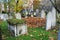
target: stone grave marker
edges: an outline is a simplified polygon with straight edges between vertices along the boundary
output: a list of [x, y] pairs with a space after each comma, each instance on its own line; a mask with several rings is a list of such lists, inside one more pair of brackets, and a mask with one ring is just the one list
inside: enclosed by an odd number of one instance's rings
[[21, 19], [21, 14], [20, 13], [16, 13], [15, 15], [17, 19]]
[[51, 18], [52, 20], [51, 16], [52, 18], [52, 13], [50, 12], [47, 14], [46, 21], [47, 19], [46, 24], [46, 30], [47, 30], [51, 29], [51, 23], [52, 25]]
[[8, 19], [8, 14], [0, 14], [0, 19], [4, 20], [4, 21]]
[[39, 16], [39, 9], [36, 9], [36, 16]]
[[52, 8], [52, 27], [53, 29], [56, 25], [56, 9], [54, 8]]
[[43, 9], [41, 12], [41, 18], [45, 18], [45, 13]]

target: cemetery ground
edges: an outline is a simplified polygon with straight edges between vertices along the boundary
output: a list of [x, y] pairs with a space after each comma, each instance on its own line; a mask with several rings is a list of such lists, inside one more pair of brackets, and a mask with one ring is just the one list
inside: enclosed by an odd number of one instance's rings
[[[7, 26], [7, 22], [5, 21], [1, 23], [2, 27], [1, 26], [2, 30], [1, 33], [2, 31], [2, 39], [5, 40], [57, 40], [58, 28], [58, 27], [55, 28], [51, 30], [47, 31], [45, 30], [45, 26], [43, 26], [35, 28], [28, 28], [28, 34], [22, 35], [16, 37], [12, 36], [10, 32], [8, 30]], [[3, 26], [3, 24], [4, 24], [4, 25]]]

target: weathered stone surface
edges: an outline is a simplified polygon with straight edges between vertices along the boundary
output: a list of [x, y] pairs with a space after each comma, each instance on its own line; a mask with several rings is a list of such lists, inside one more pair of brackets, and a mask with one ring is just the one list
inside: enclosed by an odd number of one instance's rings
[[43, 9], [41, 12], [41, 18], [45, 18], [45, 11]]
[[51, 28], [51, 13], [50, 11], [47, 15], [46, 21], [47, 19], [46, 24], [46, 30], [52, 29]]
[[17, 19], [21, 19], [21, 14], [20, 13], [16, 13], [15, 15]]
[[[15, 25], [10, 25], [10, 23], [8, 28], [13, 34], [11, 35], [18, 36], [22, 34], [26, 34], [27, 32], [27, 26], [28, 25], [24, 24], [19, 25], [21, 24]], [[13, 32], [14, 30], [14, 34]]]
[[0, 19], [5, 20], [9, 19], [8, 18], [8, 14], [0, 14]]
[[54, 7], [52, 10], [52, 11], [47, 14], [47, 18], [45, 19], [47, 19], [46, 24], [46, 30], [48, 30], [55, 27], [56, 25], [56, 11]]

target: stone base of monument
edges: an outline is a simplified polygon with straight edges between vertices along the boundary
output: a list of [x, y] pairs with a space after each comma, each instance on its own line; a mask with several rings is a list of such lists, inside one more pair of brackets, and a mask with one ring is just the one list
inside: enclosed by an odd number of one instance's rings
[[8, 28], [12, 35], [14, 36], [18, 36], [23, 34], [27, 34], [27, 25], [25, 24], [21, 24], [13, 25], [9, 24]]

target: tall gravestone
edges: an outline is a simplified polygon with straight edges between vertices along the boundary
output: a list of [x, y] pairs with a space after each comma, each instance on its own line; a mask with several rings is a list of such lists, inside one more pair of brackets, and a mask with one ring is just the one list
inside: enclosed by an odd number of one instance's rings
[[56, 25], [56, 10], [53, 6], [52, 11], [52, 27], [53, 29]]
[[47, 20], [46, 23], [46, 30], [48, 30], [55, 27], [56, 25], [56, 11], [54, 7], [53, 7], [51, 12], [48, 13], [46, 19]]
[[50, 12], [47, 14], [46, 21], [47, 19], [46, 24], [46, 30], [47, 30], [51, 29], [51, 23], [52, 25], [51, 18], [52, 20], [51, 16], [52, 18], [52, 13]]

